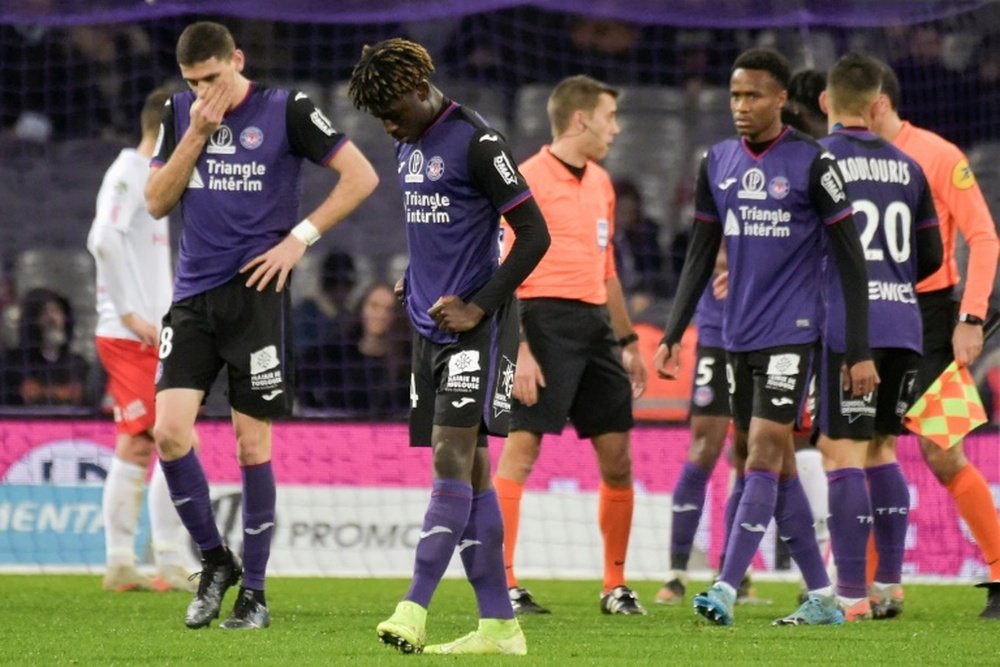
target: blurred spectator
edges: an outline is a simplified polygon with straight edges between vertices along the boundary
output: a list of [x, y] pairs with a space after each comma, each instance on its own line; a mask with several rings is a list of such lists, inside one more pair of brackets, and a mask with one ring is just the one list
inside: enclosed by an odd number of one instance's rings
[[355, 262], [349, 253], [334, 250], [330, 252], [323, 261], [320, 278], [320, 292], [315, 299], [306, 299], [296, 306], [293, 312], [293, 327], [296, 350], [303, 351], [309, 347], [323, 343], [339, 336], [349, 315], [349, 300], [357, 281]]
[[924, 24], [905, 29], [895, 28], [896, 32], [903, 30], [902, 35], [908, 47], [905, 55], [900, 59], [890, 63], [898, 78], [902, 95], [899, 113], [914, 125], [935, 131], [954, 143], [967, 147], [970, 140], [970, 117], [973, 113], [971, 97], [970, 77], [967, 72], [951, 70], [944, 64], [943, 53], [944, 36], [934, 25]]
[[975, 75], [972, 81], [972, 95], [971, 108], [973, 116], [970, 129], [972, 142], [1000, 140], [1000, 132], [997, 121], [1000, 117], [1000, 34], [994, 33], [985, 38], [976, 52], [976, 64]]
[[306, 410], [327, 410], [358, 418], [383, 418], [404, 417], [409, 407], [410, 336], [403, 310], [390, 284], [379, 282], [368, 288], [362, 298], [353, 322], [339, 337], [304, 350], [301, 358], [297, 383], [300, 407]]
[[665, 273], [665, 263], [662, 250], [659, 243], [660, 225], [645, 213], [641, 192], [633, 180], [619, 179], [614, 184], [616, 196], [615, 219], [616, 235], [614, 248], [616, 255], [615, 259], [619, 275], [633, 315], [640, 313], [648, 307], [653, 300], [668, 297], [670, 293], [670, 278]]
[[21, 306], [20, 333], [18, 346], [5, 353], [2, 374], [2, 396], [4, 405], [84, 405], [85, 387], [89, 370], [87, 362], [80, 356], [70, 351], [74, 322], [73, 314], [69, 301], [64, 297], [50, 290], [39, 288], [28, 292]]

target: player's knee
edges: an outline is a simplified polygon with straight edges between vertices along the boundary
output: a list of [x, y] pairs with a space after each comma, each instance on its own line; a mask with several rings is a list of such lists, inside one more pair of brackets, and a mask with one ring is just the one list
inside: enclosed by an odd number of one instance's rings
[[168, 461], [178, 459], [185, 455], [191, 447], [190, 429], [184, 427], [177, 423], [166, 420], [157, 420], [153, 430], [153, 436], [158, 454], [163, 459]]

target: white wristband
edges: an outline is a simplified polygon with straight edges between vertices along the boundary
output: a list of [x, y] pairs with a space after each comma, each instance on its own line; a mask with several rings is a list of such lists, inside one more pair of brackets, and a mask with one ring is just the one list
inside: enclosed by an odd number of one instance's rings
[[291, 229], [290, 234], [303, 243], [308, 247], [313, 245], [321, 238], [321, 234], [317, 227], [307, 218], [306, 218]]

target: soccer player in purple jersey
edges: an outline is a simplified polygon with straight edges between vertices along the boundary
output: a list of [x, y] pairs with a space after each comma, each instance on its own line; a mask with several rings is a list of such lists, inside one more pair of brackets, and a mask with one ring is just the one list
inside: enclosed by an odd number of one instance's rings
[[[418, 545], [411, 587], [390, 618], [377, 625], [378, 639], [405, 652], [457, 654], [525, 654], [528, 649], [508, 596], [503, 559], [503, 524], [496, 493], [491, 484], [485, 434], [506, 435], [509, 424], [518, 335], [514, 290], [538, 263], [550, 244], [545, 222], [525, 180], [512, 161], [505, 139], [475, 112], [449, 99], [427, 79], [435, 68], [425, 48], [413, 42], [398, 37], [365, 47], [349, 81], [349, 93], [355, 106], [378, 118], [395, 143], [410, 258], [405, 275], [396, 285], [415, 329], [411, 390], [410, 445], [433, 447], [433, 486]], [[477, 598], [480, 619], [478, 629], [450, 643], [425, 646], [427, 607], [457, 547]], [[516, 239], [504, 263], [499, 265], [499, 222], [502, 214], [516, 232]]]
[[[184, 220], [173, 301], [161, 328], [154, 436], [173, 503], [202, 555], [203, 567], [197, 593], [187, 610], [185, 622], [191, 628], [203, 627], [217, 617], [225, 592], [241, 578], [241, 566], [216, 529], [204, 471], [192, 446], [194, 422], [200, 405], [222, 366], [228, 368], [229, 396], [243, 482], [243, 585], [231, 615], [222, 628], [261, 628], [270, 624], [264, 592], [266, 567], [275, 525], [275, 481], [271, 463], [271, 421], [289, 414], [294, 391], [291, 362], [290, 297], [285, 287], [293, 267], [321, 234], [346, 216], [373, 191], [379, 180], [365, 156], [330, 124], [304, 93], [263, 87], [242, 75], [245, 60], [225, 25], [201, 21], [185, 28], [177, 43], [177, 61], [190, 91], [172, 96], [165, 112], [145, 194], [150, 214], [160, 218], [180, 204]], [[305, 219], [298, 223], [299, 173], [303, 157], [341, 174], [330, 195]]]
[[[660, 376], [677, 377], [681, 336], [711, 275], [720, 244], [725, 237], [729, 279], [724, 307], [723, 336], [735, 428], [747, 437], [748, 449], [744, 490], [733, 521], [720, 578], [707, 592], [694, 597], [695, 610], [716, 624], [732, 625], [736, 590], [773, 515], [811, 593], [799, 609], [775, 624], [834, 624], [843, 622], [814, 537], [810, 507], [795, 472], [793, 430], [804, 396], [815, 345], [819, 337], [819, 272], [822, 239], [826, 236], [833, 247], [845, 293], [865, 293], [867, 281], [863, 255], [839, 169], [831, 155], [809, 137], [781, 124], [780, 110], [786, 101], [790, 66], [775, 50], [754, 48], [744, 52], [735, 60], [730, 81], [731, 110], [739, 137], [720, 142], [709, 149], [700, 167], [692, 238], [674, 306], [653, 364]], [[867, 303], [849, 302], [846, 362], [852, 396], [871, 392], [879, 380], [867, 344]]]
[[[823, 342], [816, 381], [817, 414], [814, 420], [829, 481], [830, 528], [837, 574], [837, 595], [848, 622], [873, 617], [867, 594], [865, 558], [875, 507], [880, 508], [873, 521], [885, 522], [886, 497], [907, 487], [905, 479], [889, 480], [884, 477], [869, 489], [864, 468], [869, 448], [894, 450], [896, 438], [902, 432], [902, 418], [914, 399], [913, 390], [922, 351], [922, 325], [915, 284], [938, 269], [944, 259], [937, 217], [925, 175], [914, 160], [870, 131], [881, 87], [882, 63], [853, 52], [843, 57], [831, 68], [822, 101], [828, 108], [830, 135], [819, 141], [835, 155], [844, 177], [864, 249], [868, 269], [869, 339], [881, 383], [876, 391], [856, 398], [844, 391], [841, 376], [845, 347], [844, 333], [845, 301], [833, 264], [826, 262], [821, 290], [825, 311]], [[883, 574], [898, 584], [902, 570], [902, 550], [888, 548], [885, 531], [875, 531]], [[908, 495], [888, 504], [904, 518], [890, 517], [904, 534]]]

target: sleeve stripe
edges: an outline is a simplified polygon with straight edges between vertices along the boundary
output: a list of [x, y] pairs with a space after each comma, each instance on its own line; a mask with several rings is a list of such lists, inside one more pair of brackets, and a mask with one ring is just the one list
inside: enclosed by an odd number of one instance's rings
[[530, 189], [528, 189], [514, 197], [513, 199], [509, 200], [501, 206], [498, 209], [501, 214], [504, 214], [532, 197], [532, 193]]
[[326, 155], [321, 162], [322, 165], [329, 166], [329, 165], [343, 147], [346, 146], [349, 139], [347, 136], [343, 136]]
[[696, 210], [694, 213], [694, 219], [705, 222], [716, 223], [720, 221], [718, 215], [706, 212]]
[[935, 218], [929, 218], [917, 223], [915, 229], [922, 229], [932, 227], [939, 227], [940, 225], [939, 219]]
[[150, 166], [160, 168], [166, 163], [156, 158], [152, 158], [150, 162]]
[[828, 225], [836, 224], [844, 220], [849, 217], [852, 213], [852, 209], [849, 207], [839, 212], [830, 218], [824, 220], [824, 223]]

